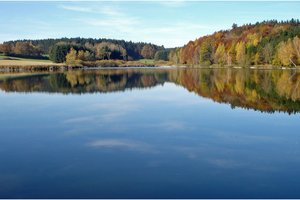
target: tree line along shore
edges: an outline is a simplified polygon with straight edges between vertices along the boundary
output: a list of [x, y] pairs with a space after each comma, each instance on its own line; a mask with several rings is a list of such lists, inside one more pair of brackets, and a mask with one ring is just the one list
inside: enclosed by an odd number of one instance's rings
[[300, 65], [300, 23], [298, 19], [293, 19], [288, 21], [278, 21], [274, 20], [259, 22], [252, 24], [245, 24], [241, 26], [233, 24], [231, 29], [218, 31], [210, 35], [206, 35], [188, 43], [182, 47], [174, 48], [169, 48], [149, 43], [107, 39], [77, 38], [45, 39], [37, 40], [25, 40], [7, 41], [0, 44], [0, 69], [35, 68], [45, 68], [80, 67], [126, 67], [130, 66], [135, 67], [173, 65], [180, 65], [196, 67], [205, 67], [209, 66], [228, 67], [232, 66], [247, 67], [260, 66], [267, 67], [271, 66], [286, 67], [296, 67]]
[[159, 60], [156, 61], [151, 59], [143, 59], [135, 61], [113, 60], [108, 60], [86, 61], [81, 61], [75, 60], [75, 62], [69, 63], [71, 62], [55, 63], [50, 60], [36, 59], [31, 59], [23, 58], [8, 56], [0, 55], [0, 72], [11, 71], [51, 71], [60, 70], [73, 69], [92, 68], [96, 68], [119, 67], [153, 67], [168, 66], [173, 65], [169, 61], [165, 61]]

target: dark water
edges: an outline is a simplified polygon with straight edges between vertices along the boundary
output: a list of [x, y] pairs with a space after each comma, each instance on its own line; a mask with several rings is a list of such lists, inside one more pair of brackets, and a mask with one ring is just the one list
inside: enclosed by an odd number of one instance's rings
[[24, 74], [0, 75], [0, 161], [0, 198], [300, 198], [300, 72], [285, 70], [197, 69], [128, 69], [126, 70], [106, 70], [74, 71], [59, 73]]

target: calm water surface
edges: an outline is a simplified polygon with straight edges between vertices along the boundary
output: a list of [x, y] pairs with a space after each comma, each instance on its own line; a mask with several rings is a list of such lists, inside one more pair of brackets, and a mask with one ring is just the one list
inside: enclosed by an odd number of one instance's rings
[[287, 70], [200, 69], [129, 69], [125, 70], [94, 70], [31, 74], [0, 74], [0, 198], [235, 198], [300, 198], [300, 72]]

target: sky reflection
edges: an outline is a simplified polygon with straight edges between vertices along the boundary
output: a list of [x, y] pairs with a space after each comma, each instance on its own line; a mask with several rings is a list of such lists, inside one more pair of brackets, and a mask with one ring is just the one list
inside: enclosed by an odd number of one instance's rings
[[237, 107], [233, 110], [229, 104], [218, 103], [190, 92], [183, 87], [170, 82], [146, 89], [133, 89], [118, 92], [70, 94], [35, 92], [31, 93], [15, 92], [0, 92], [0, 156], [1, 160], [0, 171], [0, 198], [7, 198], [175, 198], [299, 198], [300, 170], [299, 123], [300, 117], [299, 112], [291, 115], [284, 112], [261, 112]]

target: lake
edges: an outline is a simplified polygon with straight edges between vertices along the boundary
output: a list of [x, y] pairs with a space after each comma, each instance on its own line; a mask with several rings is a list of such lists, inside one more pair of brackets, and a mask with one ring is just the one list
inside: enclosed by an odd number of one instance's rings
[[155, 69], [151, 68], [141, 69], [126, 69], [80, 70], [60, 72], [0, 74], [0, 161], [0, 198], [300, 198], [300, 71], [292, 70], [217, 69]]

